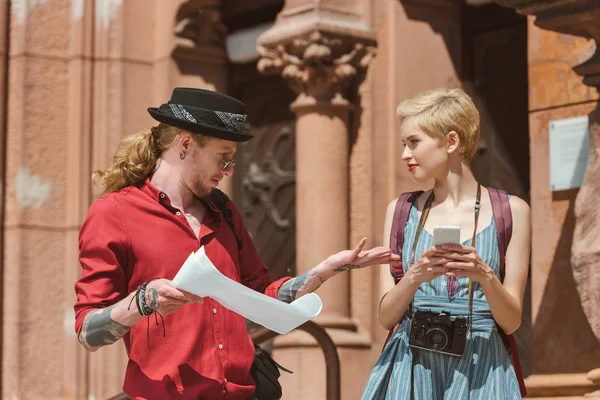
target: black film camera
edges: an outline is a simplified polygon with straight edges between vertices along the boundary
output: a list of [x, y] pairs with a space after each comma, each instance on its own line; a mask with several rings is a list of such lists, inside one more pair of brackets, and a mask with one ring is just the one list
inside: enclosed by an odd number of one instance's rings
[[409, 343], [411, 347], [457, 356], [461, 356], [464, 352], [468, 330], [467, 318], [461, 317], [457, 317], [452, 320], [449, 313], [445, 312], [438, 313], [426, 311], [417, 311], [413, 316], [411, 323], [411, 327]]

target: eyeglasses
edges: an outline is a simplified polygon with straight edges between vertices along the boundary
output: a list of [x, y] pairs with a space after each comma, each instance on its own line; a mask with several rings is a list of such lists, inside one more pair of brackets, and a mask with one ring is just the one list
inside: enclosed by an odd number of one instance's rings
[[233, 159], [227, 161], [221, 157], [220, 158], [221, 162], [224, 164], [222, 168], [220, 169], [223, 171], [227, 171], [231, 166], [231, 168], [235, 167], [236, 163], [237, 162]]

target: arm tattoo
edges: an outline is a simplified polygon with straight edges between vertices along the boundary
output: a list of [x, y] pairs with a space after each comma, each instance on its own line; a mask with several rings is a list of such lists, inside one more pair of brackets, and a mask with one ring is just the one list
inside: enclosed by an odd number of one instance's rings
[[358, 265], [354, 264], [346, 264], [336, 268], [334, 271], [337, 272], [342, 272], [348, 270], [362, 268]]
[[319, 288], [324, 281], [322, 279], [314, 270], [311, 270], [299, 276], [286, 281], [281, 287], [278, 292], [278, 300], [290, 303], [303, 295], [314, 291]]
[[110, 314], [112, 310], [118, 304], [102, 309], [93, 310], [86, 316], [79, 337], [79, 341], [87, 348], [97, 348], [114, 343], [128, 332], [132, 328], [120, 324], [112, 319]]
[[148, 307], [155, 311], [159, 310], [159, 298], [157, 290], [153, 288], [150, 288], [147, 293], [147, 301]]

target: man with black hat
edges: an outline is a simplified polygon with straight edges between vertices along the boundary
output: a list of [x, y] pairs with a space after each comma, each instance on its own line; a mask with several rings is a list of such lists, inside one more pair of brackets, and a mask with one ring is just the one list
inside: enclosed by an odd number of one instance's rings
[[318, 288], [325, 280], [345, 270], [396, 261], [398, 257], [385, 248], [362, 251], [366, 238], [353, 250], [345, 250], [331, 256], [302, 276], [272, 281], [254, 246], [235, 205], [216, 188], [222, 178], [233, 173], [236, 144], [253, 138], [245, 129], [244, 104], [220, 93], [197, 89], [175, 88], [169, 103], [148, 110], [160, 125], [122, 140], [110, 166], [106, 170], [94, 172], [93, 179], [106, 193], [93, 203], [81, 228], [79, 241], [82, 275], [76, 284], [76, 329], [80, 343], [90, 352], [123, 338], [129, 358], [124, 385], [124, 392], [133, 399], [252, 399], [255, 388], [250, 370], [254, 357], [254, 348], [242, 317], [209, 298], [204, 299], [174, 288], [170, 282], [190, 253], [204, 245], [207, 256], [224, 275], [264, 294], [289, 302]]

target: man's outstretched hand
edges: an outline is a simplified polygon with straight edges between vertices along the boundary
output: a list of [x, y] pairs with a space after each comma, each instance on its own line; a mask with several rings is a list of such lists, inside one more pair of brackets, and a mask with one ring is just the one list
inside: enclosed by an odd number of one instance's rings
[[381, 247], [376, 247], [365, 251], [363, 249], [368, 239], [362, 238], [353, 250], [343, 250], [327, 258], [326, 263], [331, 272], [334, 273], [345, 271], [351, 269], [355, 269], [367, 267], [375, 265], [394, 263], [400, 261], [400, 256], [393, 253], [389, 248]]

